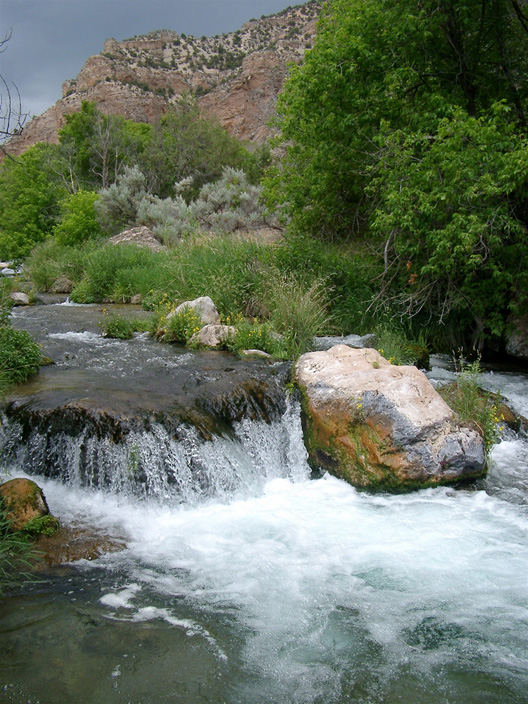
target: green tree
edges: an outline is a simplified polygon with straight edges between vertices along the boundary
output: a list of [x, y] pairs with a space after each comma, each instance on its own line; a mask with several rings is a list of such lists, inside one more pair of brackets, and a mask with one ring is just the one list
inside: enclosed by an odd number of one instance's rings
[[221, 175], [223, 166], [242, 168], [245, 162], [250, 159], [248, 152], [238, 140], [230, 135], [218, 124], [201, 116], [197, 104], [187, 98], [183, 98], [161, 118], [154, 128], [152, 141], [138, 162], [139, 167], [146, 177], [148, 190], [152, 193], [164, 198], [174, 195], [174, 184], [192, 176], [192, 186], [185, 195], [190, 198], [197, 195], [203, 184], [218, 179]]
[[53, 145], [37, 144], [16, 159], [6, 158], [0, 167], [0, 256], [4, 259], [19, 259], [25, 257], [35, 244], [43, 240], [50, 234], [59, 214], [59, 201], [65, 194], [65, 189], [59, 182], [57, 174], [49, 167], [56, 154], [56, 149]]
[[383, 286], [376, 300], [383, 306], [388, 300], [401, 311], [424, 320], [433, 319], [442, 324], [451, 323], [458, 331], [470, 329], [472, 339], [465, 341], [473, 346], [481, 346], [485, 334], [502, 335], [512, 302], [522, 303], [520, 296], [513, 297], [514, 290], [522, 293], [528, 289], [528, 249], [526, 239], [528, 164], [528, 141], [517, 133], [508, 118], [510, 111], [501, 103], [487, 115], [476, 119], [460, 108], [440, 122], [435, 133], [397, 131], [379, 138], [384, 150], [372, 171], [369, 191], [378, 205], [371, 219], [371, 233], [383, 240], [384, 264]]
[[102, 236], [102, 231], [95, 210], [94, 206], [100, 195], [93, 191], [81, 190], [67, 196], [60, 204], [61, 220], [53, 229], [53, 234], [60, 245], [77, 245], [87, 240]]
[[152, 127], [143, 123], [135, 123], [119, 116], [105, 115], [97, 109], [94, 103], [83, 101], [81, 110], [65, 117], [66, 123], [59, 133], [61, 149], [70, 190], [106, 188], [115, 181], [126, 165], [133, 165], [147, 146], [151, 137]]
[[285, 211], [295, 229], [310, 232], [322, 237], [349, 236], [364, 229], [368, 218], [368, 206], [363, 189], [368, 181], [368, 167], [377, 160], [379, 144], [375, 139], [382, 124], [391, 129], [434, 129], [454, 105], [461, 107], [470, 115], [477, 116], [499, 99], [512, 106], [512, 118], [520, 125], [525, 126], [528, 89], [528, 36], [510, 0], [441, 0], [402, 0], [396, 3], [389, 0], [330, 0], [322, 14], [314, 47], [300, 67], [294, 68], [278, 103], [279, 123], [285, 158], [267, 180], [267, 197], [271, 204], [285, 203]]
[[523, 298], [512, 294], [523, 281], [528, 248], [525, 241], [528, 211], [525, 193], [528, 180], [525, 134], [528, 96], [528, 22], [523, 13], [525, 6], [511, 0], [400, 0], [330, 0], [323, 11], [315, 44], [302, 66], [294, 68], [278, 104], [280, 140], [286, 156], [266, 179], [266, 198], [271, 205], [281, 204], [292, 233], [309, 233], [320, 238], [360, 238], [378, 251], [385, 273], [377, 305], [427, 321], [457, 321], [460, 333], [471, 328], [475, 340], [501, 332], [509, 304], [523, 305]]

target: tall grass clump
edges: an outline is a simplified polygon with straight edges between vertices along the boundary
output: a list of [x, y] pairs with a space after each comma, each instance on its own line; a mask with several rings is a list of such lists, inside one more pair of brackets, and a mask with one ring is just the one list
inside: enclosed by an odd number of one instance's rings
[[83, 278], [72, 292], [71, 298], [76, 302], [83, 303], [110, 301], [123, 301], [138, 293], [144, 295], [154, 286], [163, 286], [163, 277], [160, 273], [164, 265], [164, 257], [162, 253], [155, 253], [145, 248], [123, 244], [116, 245], [107, 244], [102, 247], [91, 251], [87, 254]]
[[427, 345], [422, 336], [418, 336], [418, 339], [414, 339], [411, 334], [402, 326], [392, 321], [379, 322], [374, 331], [376, 346], [380, 354], [393, 364], [398, 365], [415, 365], [427, 369], [429, 368], [429, 353]]
[[38, 291], [49, 291], [59, 276], [64, 276], [76, 284], [81, 280], [87, 263], [88, 253], [98, 246], [92, 243], [81, 246], [68, 246], [60, 244], [52, 237], [34, 248], [25, 263], [25, 269]]
[[27, 534], [20, 531], [12, 531], [10, 527], [10, 523], [6, 518], [3, 504], [0, 501], [0, 597], [8, 590], [16, 586], [28, 576], [28, 573], [37, 555], [36, 551], [28, 538]]
[[329, 293], [326, 281], [319, 279], [305, 281], [303, 278], [288, 277], [278, 272], [271, 272], [265, 283], [267, 289], [263, 296], [269, 310], [269, 319], [274, 329], [284, 337], [289, 356], [295, 358], [312, 348], [313, 337], [329, 330], [331, 324], [331, 318], [328, 311], [329, 301]]
[[477, 428], [484, 440], [486, 455], [490, 452], [492, 446], [498, 441], [501, 429], [501, 419], [498, 406], [494, 397], [479, 387], [480, 359], [470, 363], [458, 360], [456, 364], [459, 370], [456, 381], [437, 390], [446, 402], [455, 412], [461, 421]]
[[368, 313], [368, 307], [375, 291], [373, 281], [378, 273], [378, 268], [372, 254], [367, 248], [356, 243], [353, 248], [339, 243], [325, 242], [308, 236], [288, 234], [283, 243], [276, 248], [274, 260], [277, 267], [285, 276], [303, 277], [305, 281], [324, 280], [327, 288], [331, 291], [331, 303], [332, 315], [330, 332], [342, 334], [371, 332], [374, 324], [374, 317]]

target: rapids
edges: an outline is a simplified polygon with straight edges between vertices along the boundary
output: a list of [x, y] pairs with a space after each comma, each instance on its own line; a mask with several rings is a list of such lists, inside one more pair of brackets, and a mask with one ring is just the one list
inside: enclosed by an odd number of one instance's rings
[[[274, 410], [272, 417], [234, 418], [227, 432], [177, 441], [174, 453], [191, 446], [211, 475], [229, 470], [230, 481], [200, 494], [196, 484], [188, 495], [152, 488], [138, 493], [133, 484], [100, 484], [71, 473], [66, 481], [54, 476], [32, 476], [42, 485], [52, 511], [64, 522], [97, 526], [111, 535], [126, 537], [126, 550], [55, 570], [6, 599], [0, 607], [0, 702], [156, 703], [160, 702], [234, 704], [507, 704], [528, 703], [528, 447], [525, 440], [510, 433], [492, 450], [488, 479], [463, 489], [437, 488], [399, 496], [359, 492], [333, 477], [311, 478], [304, 451], [298, 405], [293, 398]], [[94, 311], [72, 307], [78, 317], [69, 331], [40, 320], [43, 343], [62, 360], [64, 372], [82, 359], [103, 370], [130, 357], [139, 371], [138, 340], [120, 343], [93, 338]], [[528, 396], [528, 377], [486, 372], [482, 382], [511, 397], [520, 409]], [[17, 324], [31, 328], [28, 316], [61, 317], [66, 306], [19, 312]], [[14, 452], [4, 459], [4, 477], [24, 474]], [[170, 369], [186, 352], [164, 347]], [[33, 404], [43, 390], [33, 386], [26, 391]], [[440, 366], [431, 373], [436, 378], [451, 374]], [[59, 344], [73, 344], [69, 354]]]

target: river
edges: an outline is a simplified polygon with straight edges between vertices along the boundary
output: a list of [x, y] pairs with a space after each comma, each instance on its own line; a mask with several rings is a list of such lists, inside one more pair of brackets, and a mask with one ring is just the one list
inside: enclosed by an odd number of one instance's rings
[[[56, 569], [5, 600], [0, 609], [0, 702], [35, 703], [232, 704], [526, 704], [528, 698], [528, 449], [526, 441], [509, 431], [491, 453], [488, 479], [468, 488], [437, 488], [400, 495], [362, 493], [330, 476], [313, 478], [306, 463], [298, 404], [291, 398], [266, 418], [235, 418], [222, 435], [189, 432], [167, 441], [165, 424], [153, 428], [165, 450], [159, 455], [138, 446], [146, 437], [137, 429], [133, 445], [158, 472], [169, 450], [182, 456], [170, 472], [180, 480], [157, 483], [143, 472], [140, 492], [123, 467], [120, 481], [112, 483], [108, 473], [79, 473], [65, 463], [62, 479], [53, 470], [33, 477], [42, 486], [53, 513], [66, 523], [89, 525], [126, 540], [126, 550]], [[15, 324], [33, 331], [57, 365], [40, 373], [61, 380], [60, 401], [73, 397], [94, 403], [122, 389], [114, 407], [129, 413], [137, 387], [144, 407], [166, 401], [171, 391], [161, 382], [150, 397], [141, 370], [157, 368], [156, 376], [184, 368], [188, 379], [197, 357], [182, 349], [158, 344], [141, 336], [129, 342], [106, 340], [97, 335], [98, 307], [54, 306], [16, 310]], [[520, 412], [528, 416], [528, 376], [488, 371], [481, 376], [483, 385], [502, 392]], [[36, 470], [43, 454], [32, 438], [34, 456], [5, 450], [3, 478], [23, 475], [21, 468]], [[42, 381], [16, 391], [46, 409], [51, 403]], [[130, 464], [130, 448], [100, 456], [105, 462]], [[435, 357], [432, 379], [450, 377], [445, 360]], [[223, 368], [237, 370], [237, 361], [221, 355]], [[206, 377], [216, 363], [208, 352]], [[191, 476], [195, 466], [200, 468], [198, 485]], [[80, 456], [71, 451], [68, 463]]]

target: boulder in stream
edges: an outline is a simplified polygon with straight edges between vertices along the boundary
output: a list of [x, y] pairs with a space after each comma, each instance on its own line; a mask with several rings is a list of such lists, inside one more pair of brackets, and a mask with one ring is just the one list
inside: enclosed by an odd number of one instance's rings
[[23, 531], [35, 536], [43, 533], [49, 535], [53, 534], [58, 528], [58, 521], [50, 514], [49, 509], [42, 491], [36, 483], [26, 478], [15, 478], [0, 485], [0, 498], [3, 504], [6, 519], [9, 521], [10, 527], [13, 531]]
[[29, 296], [25, 293], [20, 291], [16, 291], [10, 293], [9, 297], [15, 306], [24, 306], [29, 305], [30, 301]]
[[452, 411], [435, 390], [424, 374], [414, 367], [393, 366], [374, 349], [353, 349], [344, 345], [337, 345], [327, 351], [308, 353], [300, 357], [296, 367], [296, 381], [302, 393], [306, 442], [311, 465], [326, 470], [358, 487], [372, 489], [399, 491], [450, 483], [484, 476], [486, 470], [483, 440], [476, 430], [458, 425]]

